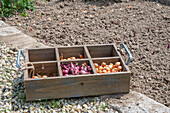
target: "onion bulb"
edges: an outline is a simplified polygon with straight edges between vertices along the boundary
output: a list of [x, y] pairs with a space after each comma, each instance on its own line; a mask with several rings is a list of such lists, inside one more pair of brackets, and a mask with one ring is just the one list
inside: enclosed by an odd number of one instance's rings
[[79, 54], [79, 58], [82, 59], [83, 57], [83, 55]]
[[105, 69], [101, 66], [100, 65], [98, 69], [100, 70], [102, 70]]
[[113, 69], [113, 67], [114, 65], [109, 64], [109, 68], [112, 69]]
[[97, 67], [96, 69], [97, 73], [99, 69]]
[[104, 68], [108, 71], [110, 71], [110, 68], [108, 67]]
[[113, 69], [117, 72], [119, 70], [116, 68]]
[[106, 66], [106, 64], [107, 63], [103, 62], [101, 64], [102, 67]]
[[110, 73], [112, 71], [107, 71], [107, 73]]
[[98, 73], [102, 73], [102, 70], [99, 70]]
[[32, 76], [32, 78], [38, 78], [38, 76]]
[[111, 71], [112, 72], [114, 72], [112, 73], [116, 72], [113, 68]]
[[75, 60], [77, 58], [73, 57], [70, 57], [71, 60]]
[[118, 66], [117, 70], [118, 68], [118, 71], [120, 71], [122, 70], [122, 66]]
[[47, 78], [47, 76], [45, 75], [43, 75], [42, 78]]
[[106, 73], [107, 73], [107, 70], [104, 70], [101, 72]]
[[69, 58], [67, 58], [67, 60], [72, 60]]
[[98, 68], [100, 66], [96, 63], [94, 63], [95, 68]]
[[116, 69], [119, 65], [120, 67], [120, 62], [116, 62], [115, 65]]

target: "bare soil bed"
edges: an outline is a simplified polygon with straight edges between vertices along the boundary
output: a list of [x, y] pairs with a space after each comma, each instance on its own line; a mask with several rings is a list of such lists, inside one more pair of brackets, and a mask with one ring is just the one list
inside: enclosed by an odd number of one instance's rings
[[123, 41], [131, 51], [134, 60], [130, 63], [129, 67], [132, 72], [131, 83], [131, 89], [140, 92], [157, 101], [165, 105], [170, 107], [170, 86], [170, 7], [165, 5], [160, 4], [156, 2], [151, 2], [147, 1], [141, 2], [134, 1], [126, 2], [114, 2], [108, 1], [102, 2], [101, 0], [97, 1], [74, 1], [76, 2], [50, 0], [50, 2], [45, 2], [42, 0], [37, 0], [35, 5], [37, 9], [33, 12], [28, 12], [28, 17], [24, 17], [20, 15], [5, 19], [7, 23], [18, 28], [25, 33], [35, 38], [39, 41], [47, 45], [55, 46], [60, 45], [68, 46], [70, 45], [95, 44], [116, 43], [118, 48]]

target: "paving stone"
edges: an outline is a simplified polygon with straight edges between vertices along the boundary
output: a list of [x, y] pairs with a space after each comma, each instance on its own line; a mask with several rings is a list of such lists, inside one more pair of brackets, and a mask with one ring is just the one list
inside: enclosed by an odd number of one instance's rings
[[1, 27], [0, 30], [0, 37], [4, 36], [8, 36], [15, 35], [20, 33], [22, 32], [13, 27]]
[[146, 96], [138, 92], [132, 91], [131, 91], [126, 95], [125, 95], [120, 98], [121, 102], [119, 103], [115, 103], [112, 105], [113, 109], [117, 108], [124, 113], [137, 113], [135, 112], [142, 113], [170, 113], [170, 108], [166, 107], [165, 105], [161, 104], [150, 98], [149, 98]]
[[3, 27], [8, 27], [9, 25], [4, 22], [0, 20], [0, 28]]
[[36, 41], [35, 39], [25, 34], [21, 33], [16, 35], [10, 36], [1, 37], [1, 41], [2, 41], [6, 43], [11, 44], [16, 47], [20, 49], [32, 48], [49, 47], [45, 45]]

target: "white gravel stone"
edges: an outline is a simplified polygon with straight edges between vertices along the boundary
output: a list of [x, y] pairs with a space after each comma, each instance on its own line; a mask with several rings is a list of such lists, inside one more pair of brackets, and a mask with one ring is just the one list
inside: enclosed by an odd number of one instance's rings
[[83, 108], [88, 108], [87, 104], [83, 104]]

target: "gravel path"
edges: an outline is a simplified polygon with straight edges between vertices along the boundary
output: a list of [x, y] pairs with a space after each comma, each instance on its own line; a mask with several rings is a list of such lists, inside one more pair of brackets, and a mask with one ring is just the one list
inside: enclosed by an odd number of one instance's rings
[[127, 45], [131, 52], [134, 59], [129, 67], [132, 72], [131, 89], [140, 92], [165, 105], [170, 106], [170, 85], [170, 18], [170, 6], [165, 6], [155, 2], [147, 2], [149, 1], [139, 2], [134, 1], [128, 2], [116, 3], [108, 1], [102, 2], [101, 0], [97, 1], [86, 1], [88, 2], [80, 1], [72, 2], [66, 1], [62, 2], [60, 1], [50, 0], [50, 2], [45, 2], [38, 0], [35, 5], [37, 9], [33, 12], [28, 12], [29, 17], [23, 17], [19, 15], [16, 17], [14, 16], [11, 18], [6, 19], [6, 22], [11, 25], [16, 26], [25, 33], [35, 38], [39, 41], [47, 45], [55, 46], [58, 45], [63, 45], [67, 46], [72, 45], [91, 44], [112, 43], [116, 43], [118, 48], [121, 42], [123, 42]]

